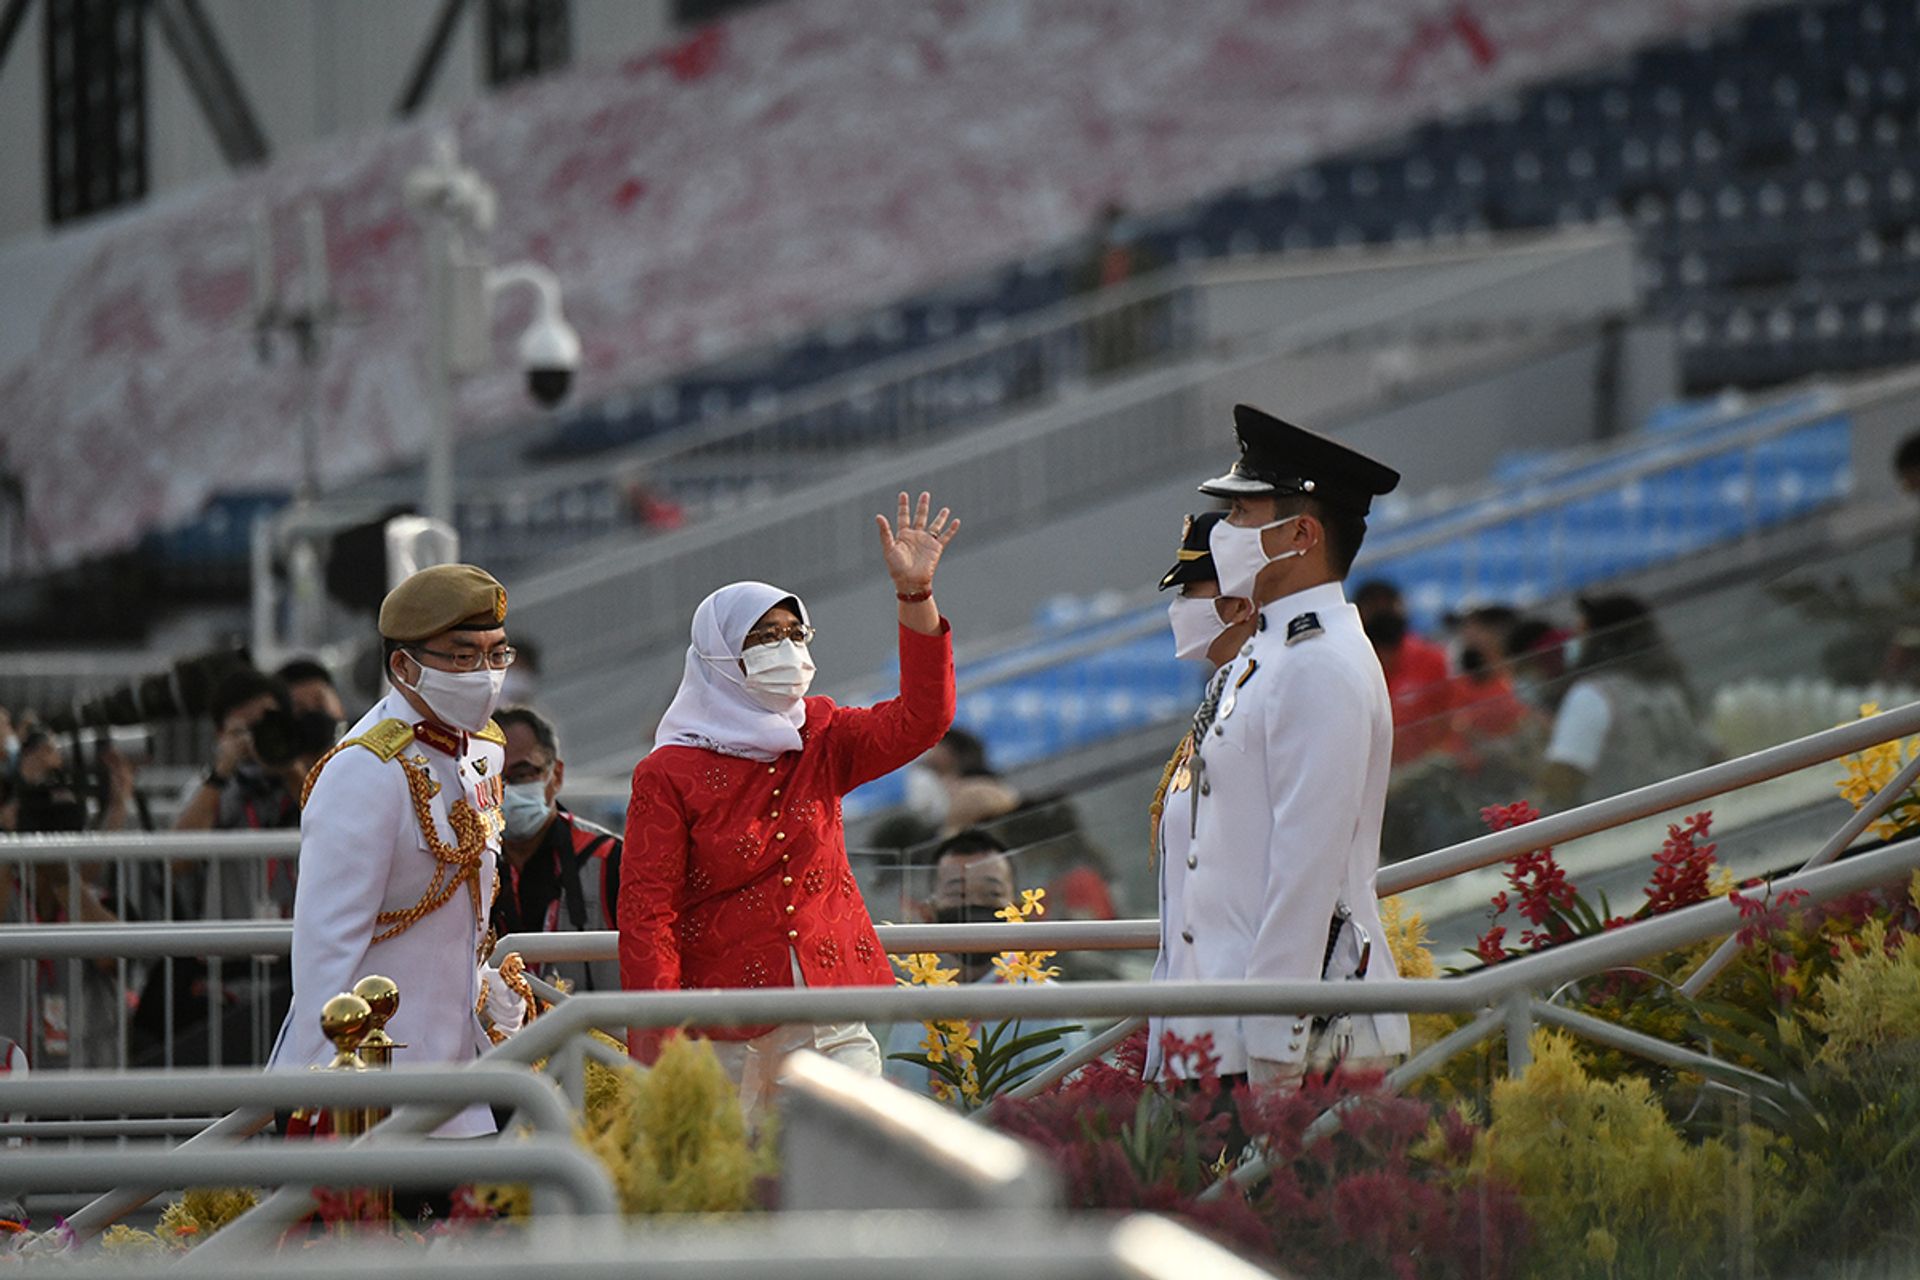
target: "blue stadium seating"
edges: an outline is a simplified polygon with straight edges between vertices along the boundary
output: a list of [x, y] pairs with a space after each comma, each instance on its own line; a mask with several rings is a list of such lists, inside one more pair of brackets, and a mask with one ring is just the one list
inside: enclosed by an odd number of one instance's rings
[[[1500, 466], [1495, 490], [1436, 517], [1399, 518], [1380, 512], [1353, 577], [1391, 580], [1402, 590], [1416, 628], [1434, 630], [1449, 611], [1478, 602], [1532, 603], [1589, 587], [1773, 527], [1844, 499], [1850, 490], [1850, 421], [1843, 415], [1819, 416], [1821, 398], [1803, 395], [1753, 411], [1717, 399], [1671, 406], [1656, 412], [1629, 445], [1597, 460], [1582, 454], [1517, 456]], [[1203, 683], [1200, 666], [1174, 660], [1169, 637], [1154, 625], [1161, 607], [1128, 607], [1110, 598], [1050, 600], [1035, 616], [1036, 637], [1027, 645], [960, 668], [963, 687], [955, 722], [984, 738], [995, 767], [1008, 769], [1184, 715], [1195, 704]], [[903, 784], [896, 775], [849, 796], [850, 816], [900, 803]], [[1811, 415], [1811, 421], [1751, 445], [1742, 444], [1750, 433]], [[1462, 520], [1476, 525], [1468, 536], [1431, 537]], [[1499, 513], [1523, 503], [1530, 509], [1503, 521]]]

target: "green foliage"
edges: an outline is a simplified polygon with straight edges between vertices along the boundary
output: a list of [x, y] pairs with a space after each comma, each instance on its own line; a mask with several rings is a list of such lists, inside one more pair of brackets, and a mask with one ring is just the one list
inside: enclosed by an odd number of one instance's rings
[[1725, 1196], [1731, 1164], [1728, 1148], [1716, 1140], [1690, 1145], [1672, 1125], [1644, 1079], [1599, 1080], [1583, 1066], [1571, 1040], [1558, 1032], [1539, 1032], [1531, 1043], [1535, 1061], [1523, 1077], [1500, 1081], [1493, 1089], [1490, 1126], [1481, 1143], [1485, 1168], [1523, 1192], [1535, 1233], [1529, 1274], [1598, 1280], [1615, 1276], [1672, 1276], [1710, 1274], [1724, 1256]]
[[579, 1138], [607, 1167], [626, 1214], [739, 1212], [754, 1208], [756, 1180], [773, 1171], [772, 1143], [747, 1133], [736, 1090], [706, 1041], [682, 1036], [668, 1041], [651, 1070], [597, 1068], [603, 1074], [589, 1083], [590, 1102]]
[[253, 1190], [238, 1188], [187, 1188], [180, 1200], [168, 1205], [161, 1215], [157, 1234], [164, 1240], [170, 1239], [189, 1244], [203, 1240], [251, 1209], [259, 1202]]
[[[1024, 1083], [1066, 1052], [1056, 1042], [1083, 1029], [1077, 1024], [1052, 1024], [1022, 1035], [1017, 1020], [983, 1026], [977, 1038], [965, 1024], [928, 1024], [930, 1044], [938, 1037], [945, 1037], [939, 1052], [897, 1053], [888, 1058], [923, 1066], [944, 1089], [935, 1092], [947, 1100], [957, 1099], [963, 1111], [989, 1104], [998, 1095]], [[960, 1028], [965, 1051], [960, 1051], [953, 1034], [937, 1029], [950, 1026]]]

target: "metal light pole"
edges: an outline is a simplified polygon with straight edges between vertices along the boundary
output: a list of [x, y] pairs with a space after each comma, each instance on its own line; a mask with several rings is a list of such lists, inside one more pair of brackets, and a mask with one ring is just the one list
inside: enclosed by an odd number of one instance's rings
[[484, 255], [476, 243], [492, 229], [496, 205], [495, 191], [476, 171], [461, 164], [452, 134], [435, 135], [431, 161], [408, 175], [405, 188], [407, 206], [421, 226], [426, 240], [428, 335], [426, 374], [429, 423], [425, 504], [427, 517], [454, 526], [453, 394], [455, 377], [478, 368], [485, 360], [489, 315], [484, 289]]
[[426, 371], [429, 431], [426, 477], [426, 515], [450, 531], [455, 527], [454, 423], [456, 379], [485, 368], [491, 361], [491, 309], [494, 296], [515, 283], [531, 286], [538, 296], [535, 318], [520, 339], [518, 356], [528, 375], [530, 392], [538, 402], [549, 407], [565, 395], [580, 357], [579, 338], [563, 317], [559, 281], [547, 267], [533, 262], [514, 262], [492, 270], [483, 242], [495, 219], [496, 193], [480, 174], [460, 162], [452, 134], [436, 135], [431, 162], [407, 176], [405, 201], [426, 235], [429, 342]]

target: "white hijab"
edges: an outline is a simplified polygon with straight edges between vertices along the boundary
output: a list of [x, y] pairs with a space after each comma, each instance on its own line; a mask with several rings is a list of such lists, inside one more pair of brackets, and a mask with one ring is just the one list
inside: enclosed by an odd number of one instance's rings
[[806, 717], [804, 698], [785, 711], [769, 711], [747, 694], [738, 664], [747, 632], [773, 606], [791, 601], [802, 622], [810, 625], [805, 605], [798, 596], [765, 583], [749, 581], [729, 584], [708, 596], [695, 610], [682, 681], [678, 692], [658, 726], [653, 747], [688, 746], [766, 762], [802, 747], [799, 731]]

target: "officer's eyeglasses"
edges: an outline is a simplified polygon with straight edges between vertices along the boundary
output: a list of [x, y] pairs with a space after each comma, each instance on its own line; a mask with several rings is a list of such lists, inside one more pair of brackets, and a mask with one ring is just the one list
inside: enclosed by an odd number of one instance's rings
[[416, 655], [431, 656], [448, 663], [454, 671], [463, 673], [477, 671], [483, 667], [494, 670], [504, 670], [513, 664], [517, 656], [517, 650], [509, 646], [501, 646], [485, 652], [474, 651], [450, 652], [414, 646], [407, 650]]
[[795, 624], [788, 626], [771, 625], [758, 627], [748, 633], [744, 640], [743, 649], [777, 644], [784, 640], [791, 640], [800, 645], [809, 645], [817, 633], [814, 627], [804, 624]]

